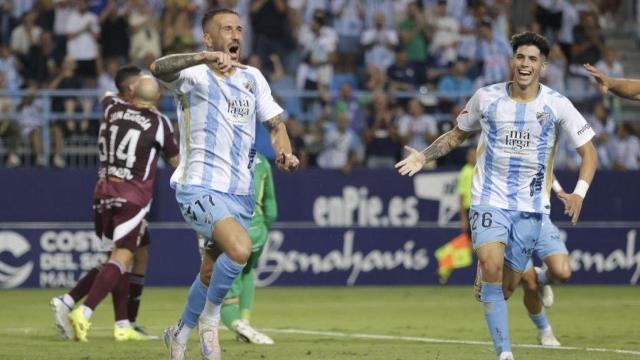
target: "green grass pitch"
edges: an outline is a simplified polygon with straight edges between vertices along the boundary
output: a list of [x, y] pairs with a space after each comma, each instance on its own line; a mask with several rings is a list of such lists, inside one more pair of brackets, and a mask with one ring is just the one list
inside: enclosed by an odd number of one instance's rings
[[[268, 347], [238, 343], [229, 331], [220, 332], [224, 360], [274, 359], [283, 360], [382, 359], [386, 360], [425, 359], [451, 360], [456, 359], [495, 359], [480, 306], [473, 298], [469, 287], [424, 287], [294, 288], [274, 288], [258, 289], [252, 323], [274, 338], [276, 345]], [[588, 287], [567, 286], [555, 288], [556, 303], [547, 313], [557, 336], [567, 349], [548, 349], [526, 346], [515, 346], [514, 351], [516, 359], [581, 360], [640, 359], [640, 287]], [[0, 359], [167, 359], [162, 341], [116, 343], [112, 338], [113, 319], [111, 302], [107, 298], [94, 315], [88, 343], [63, 342], [56, 333], [48, 302], [53, 295], [61, 294], [61, 290], [2, 290], [0, 294]], [[177, 321], [186, 297], [187, 288], [148, 288], [144, 291], [139, 322], [154, 334], [160, 335], [164, 327]], [[518, 291], [509, 302], [511, 339], [514, 344], [525, 345], [536, 344], [536, 332], [521, 303], [522, 292]], [[187, 359], [199, 359], [197, 335], [192, 333]]]

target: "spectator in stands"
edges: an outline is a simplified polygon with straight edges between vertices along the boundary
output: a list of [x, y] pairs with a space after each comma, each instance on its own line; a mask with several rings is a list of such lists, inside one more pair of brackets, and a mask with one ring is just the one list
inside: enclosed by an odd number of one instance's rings
[[398, 47], [396, 50], [395, 59], [394, 63], [387, 69], [387, 76], [389, 83], [389, 91], [393, 92], [398, 91], [408, 91], [415, 90], [421, 82], [420, 66], [413, 62], [409, 61], [406, 50], [402, 47]]
[[67, 43], [66, 28], [70, 18], [71, 14], [75, 12], [74, 5], [72, 0], [57, 0], [54, 5], [54, 20], [53, 31], [55, 46], [55, 59], [57, 63], [62, 63], [62, 61], [66, 55], [67, 51]]
[[19, 69], [21, 64], [11, 52], [11, 51], [7, 43], [0, 43], [0, 71], [4, 76], [6, 87], [7, 90], [12, 91], [18, 90], [21, 86], [23, 82], [23, 80], [19, 73]]
[[[0, 96], [0, 138], [2, 138], [4, 147], [5, 147], [7, 153], [7, 157], [5, 160], [5, 167], [15, 167], [20, 165], [21, 161], [17, 154], [17, 148], [19, 140], [19, 126], [8, 114], [13, 111], [13, 103], [11, 97], [7, 96]], [[6, 84], [4, 74], [0, 71], [0, 91], [6, 90]]]
[[[335, 62], [336, 56], [335, 52], [336, 48], [337, 35], [333, 29], [325, 24], [327, 20], [324, 11], [317, 10], [310, 25], [305, 24], [301, 27], [298, 39], [302, 51], [300, 51], [302, 59], [298, 67], [296, 79], [298, 88], [306, 90], [316, 90], [320, 92], [321, 101], [325, 104], [329, 101], [327, 91], [332, 80], [333, 74], [333, 65]], [[308, 111], [311, 102], [307, 100], [303, 102], [303, 110]]]
[[598, 166], [601, 168], [611, 168], [613, 164], [612, 163], [610, 140], [615, 136], [616, 126], [614, 119], [610, 116], [609, 111], [605, 106], [603, 102], [598, 102], [594, 105], [592, 113], [587, 116], [588, 121], [596, 135], [593, 140], [593, 142], [596, 147], [598, 155]]
[[11, 0], [2, 0], [0, 3], [0, 44], [6, 43], [7, 45], [10, 41], [11, 31], [16, 25], [17, 21], [13, 16], [12, 11], [12, 4]]
[[335, 115], [342, 112], [346, 112], [350, 120], [350, 128], [358, 134], [362, 133], [364, 126], [364, 120], [360, 102], [353, 94], [352, 86], [348, 83], [343, 83], [340, 87], [338, 96], [331, 100], [331, 106]]
[[565, 89], [565, 83], [567, 64], [567, 60], [558, 43], [554, 43], [551, 47], [545, 70], [542, 74], [542, 78], [541, 80], [544, 84], [561, 93], [564, 93]]
[[471, 65], [475, 62], [477, 55], [477, 40], [476, 36], [478, 31], [478, 25], [487, 15], [486, 6], [481, 1], [469, 6], [466, 14], [461, 22], [460, 33], [461, 34], [460, 43], [457, 50], [458, 58], [467, 62]]
[[29, 53], [31, 47], [38, 43], [42, 33], [42, 29], [35, 24], [36, 12], [30, 11], [24, 14], [21, 24], [11, 31], [11, 49], [13, 53], [20, 61], [24, 65], [23, 69], [24, 69], [23, 77], [26, 77], [26, 71], [29, 67], [30, 60]]
[[87, 0], [77, 0], [77, 9], [69, 15], [66, 26], [67, 44], [67, 55], [75, 60], [77, 75], [84, 80], [84, 85], [88, 88], [94, 88], [96, 83], [97, 69], [97, 61], [99, 56], [97, 39], [100, 34], [100, 28], [98, 18], [94, 13], [88, 11]]
[[574, 35], [573, 31], [576, 25], [578, 25], [580, 17], [580, 12], [586, 10], [586, 5], [580, 0], [569, 0], [565, 1], [558, 1], [558, 6], [561, 11], [561, 26], [558, 33], [558, 41], [563, 52], [566, 58], [570, 61], [572, 53], [571, 49], [574, 43]]
[[595, 64], [601, 59], [605, 46], [604, 38], [600, 31], [597, 20], [596, 14], [590, 11], [584, 11], [580, 13], [580, 23], [573, 28], [574, 42], [571, 51], [572, 54], [571, 59], [571, 64], [581, 65], [586, 63]]
[[365, 52], [365, 65], [373, 64], [384, 73], [394, 61], [394, 49], [398, 44], [399, 40], [397, 30], [386, 26], [384, 13], [377, 13], [374, 19], [374, 26], [365, 30], [362, 34], [360, 42], [364, 46]]
[[325, 169], [339, 169], [345, 174], [349, 174], [358, 161], [358, 149], [361, 145], [357, 134], [350, 129], [349, 122], [348, 113], [338, 113], [335, 123], [327, 122], [323, 123], [323, 147], [317, 159], [318, 166]]
[[130, 44], [129, 31], [129, 26], [123, 9], [119, 7], [116, 0], [109, 0], [107, 4], [100, 15], [101, 36], [100, 41], [102, 48], [102, 58], [115, 58], [122, 63], [128, 62]]
[[144, 0], [132, 0], [132, 8], [129, 14], [128, 19], [129, 28], [131, 33], [129, 55], [131, 62], [138, 64], [143, 64], [146, 57], [157, 58], [161, 56], [161, 45], [160, 34], [157, 26], [157, 22], [152, 9]]
[[622, 63], [618, 59], [615, 49], [606, 46], [603, 50], [603, 58], [593, 65], [604, 74], [609, 77], [616, 78], [622, 78], [624, 75], [624, 71]]
[[289, 54], [295, 46], [293, 28], [289, 25], [288, 16], [289, 10], [286, 0], [256, 0], [251, 2], [250, 10], [251, 18], [251, 25], [253, 29], [254, 37], [253, 41], [254, 47], [254, 53], [258, 55], [263, 62], [267, 61], [269, 55], [274, 53], [279, 54], [284, 62], [285, 68], [287, 72], [291, 72], [295, 71], [295, 66], [292, 62], [288, 62]]
[[[564, 7], [563, 9], [564, 0], [537, 0], [537, 4], [535, 12], [536, 21], [541, 25], [541, 34], [548, 37], [556, 33], [561, 27], [563, 23], [563, 15]], [[575, 0], [568, 0], [573, 1]]]
[[45, 166], [45, 160], [43, 155], [42, 128], [46, 125], [46, 121], [43, 116], [43, 105], [40, 99], [36, 99], [36, 87], [30, 87], [26, 96], [25, 95], [17, 108], [19, 125], [21, 129], [23, 140], [30, 142], [32, 153], [36, 155], [36, 159], [35, 162], [36, 166]]
[[506, 39], [504, 34], [494, 33], [491, 22], [484, 20], [479, 24], [479, 36], [477, 46], [478, 54], [477, 61], [481, 64], [482, 72], [477, 85], [481, 86], [506, 81], [509, 74], [509, 61], [512, 54], [512, 50], [509, 41]]
[[447, 0], [439, 0], [432, 13], [432, 17], [430, 22], [434, 28], [429, 49], [430, 56], [435, 58], [435, 62], [442, 64], [446, 64], [457, 60], [457, 47], [460, 40], [460, 23], [454, 18], [447, 15]]
[[634, 133], [629, 123], [620, 123], [617, 127], [615, 136], [611, 142], [611, 150], [614, 169], [626, 171], [627, 170], [640, 170], [640, 139]]
[[[377, 14], [384, 14], [385, 18], [384, 22], [388, 28], [392, 28], [396, 22], [394, 7], [394, 3], [398, 3], [401, 1], [395, 0], [363, 0], [364, 4], [364, 28], [372, 28], [375, 26], [376, 18], [375, 20]], [[402, 8], [403, 14], [406, 9], [406, 5]]]
[[384, 72], [374, 64], [367, 64], [365, 70], [365, 77], [364, 82], [361, 87], [370, 91], [381, 90], [385, 89], [386, 81], [386, 77]]
[[406, 19], [399, 23], [399, 28], [400, 40], [407, 53], [407, 59], [420, 64], [424, 64], [427, 59], [427, 39], [429, 36], [429, 30], [426, 18], [416, 2], [411, 2], [407, 7], [407, 15]]
[[398, 131], [403, 145], [407, 145], [417, 149], [424, 149], [438, 137], [438, 131], [436, 118], [425, 113], [422, 105], [416, 97], [409, 101], [407, 113], [401, 116], [397, 122]]
[[399, 156], [403, 140], [399, 137], [393, 114], [389, 107], [386, 96], [381, 90], [373, 91], [371, 102], [368, 107], [366, 117], [366, 127], [363, 135], [366, 152], [366, 166], [369, 168], [393, 168]]
[[195, 41], [192, 29], [191, 16], [188, 3], [184, 2], [180, 3], [177, 2], [165, 3], [165, 7], [162, 20], [162, 48], [164, 53], [183, 53], [192, 50], [195, 46]]
[[99, 93], [102, 96], [107, 93], [118, 93], [118, 90], [115, 84], [115, 76], [120, 66], [119, 62], [114, 58], [109, 58], [104, 61], [104, 66], [99, 68], [98, 87]]
[[42, 33], [39, 42], [30, 48], [29, 55], [30, 60], [27, 66], [26, 76], [27, 81], [34, 82], [40, 86], [45, 86], [52, 79], [58, 68], [58, 65], [55, 60], [55, 45], [52, 33], [47, 31]]
[[36, 18], [35, 23], [45, 32], [52, 32], [53, 30], [55, 13], [54, 12], [54, 4], [53, 0], [39, 0], [34, 8], [36, 14]]
[[[458, 93], [463, 93], [470, 96], [474, 89], [472, 80], [466, 75], [466, 66], [462, 61], [458, 61], [451, 64], [450, 69], [450, 73], [442, 77], [438, 83], [437, 89], [439, 92]], [[451, 103], [457, 103], [462, 99], [458, 96], [445, 96], [439, 100]]]
[[357, 58], [361, 51], [360, 44], [360, 39], [364, 24], [363, 20], [364, 10], [363, 3], [359, 0], [334, 0], [331, 4], [331, 12], [334, 18], [334, 27], [338, 35], [338, 42], [337, 49], [338, 59], [337, 70], [343, 72], [353, 72], [355, 69]]
[[[58, 96], [53, 98], [52, 105], [52, 111], [61, 117], [54, 116], [54, 120], [51, 125], [51, 137], [52, 143], [53, 163], [55, 167], [62, 168], [66, 166], [66, 162], [62, 155], [65, 135], [76, 131], [76, 121], [67, 117], [75, 115], [78, 102], [78, 98], [71, 96]], [[54, 78], [48, 86], [52, 89], [78, 89], [82, 87], [82, 81], [76, 74], [76, 61], [68, 55], [63, 61], [59, 75]]]

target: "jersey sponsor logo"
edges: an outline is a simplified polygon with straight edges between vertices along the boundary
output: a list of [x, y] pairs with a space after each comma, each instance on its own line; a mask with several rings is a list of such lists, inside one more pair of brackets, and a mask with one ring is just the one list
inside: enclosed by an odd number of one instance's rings
[[531, 136], [529, 129], [525, 129], [521, 130], [517, 128], [510, 128], [505, 131], [504, 140], [505, 144], [508, 148], [504, 151], [515, 153], [521, 153], [525, 150], [530, 148], [533, 142]]
[[[0, 262], [0, 288], [12, 288], [17, 287], [24, 283], [29, 276], [30, 276], [34, 266], [34, 261], [29, 261], [20, 266], [13, 266], [1, 261]], [[0, 254], [7, 252], [17, 259], [29, 252], [31, 248], [31, 246], [27, 240], [21, 235], [12, 231], [0, 231]]]
[[130, 168], [123, 167], [109, 166], [107, 172], [108, 176], [112, 176], [127, 180], [133, 180], [133, 175]]
[[228, 107], [227, 111], [230, 116], [234, 119], [239, 122], [244, 123], [249, 123], [249, 118], [251, 106], [251, 102], [246, 98], [236, 98], [228, 101]]
[[112, 113], [109, 119], [109, 123], [119, 119], [131, 121], [136, 123], [142, 127], [145, 131], [149, 129], [152, 125], [150, 119], [142, 115], [140, 111], [129, 109], [123, 111], [119, 111]]
[[586, 123], [584, 126], [577, 131], [577, 135], [579, 135], [579, 136], [586, 132], [587, 130], [591, 129], [591, 127], [589, 123]]

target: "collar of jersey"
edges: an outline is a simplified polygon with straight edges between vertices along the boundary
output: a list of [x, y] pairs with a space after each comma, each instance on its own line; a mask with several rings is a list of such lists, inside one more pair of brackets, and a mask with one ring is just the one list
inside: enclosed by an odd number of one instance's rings
[[513, 83], [513, 81], [507, 81], [505, 84], [505, 90], [507, 94], [507, 97], [512, 101], [518, 103], [523, 103], [525, 104], [535, 102], [539, 97], [542, 91], [542, 84], [538, 83], [539, 87], [536, 96], [532, 99], [528, 101], [520, 101], [515, 99], [511, 97], [510, 92], [510, 87]]

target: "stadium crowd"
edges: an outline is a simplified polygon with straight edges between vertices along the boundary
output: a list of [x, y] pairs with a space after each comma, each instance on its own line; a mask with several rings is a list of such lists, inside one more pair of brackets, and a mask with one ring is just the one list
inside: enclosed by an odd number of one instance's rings
[[[349, 172], [353, 167], [390, 168], [401, 157], [404, 144], [422, 149], [454, 125], [465, 99], [479, 87], [509, 79], [510, 35], [528, 29], [544, 34], [553, 44], [543, 82], [555, 90], [570, 95], [596, 132], [600, 168], [640, 169], [640, 141], [632, 126], [618, 120], [619, 105], [615, 99], [600, 96], [581, 64], [590, 63], [609, 76], [620, 77], [625, 74], [614, 49], [606, 46], [603, 29], [615, 27], [620, 1], [546, 0], [393, 0], [0, 0], [0, 95], [0, 134], [6, 157], [0, 160], [2, 166], [15, 167], [27, 162], [40, 166], [45, 164], [42, 128], [49, 125], [53, 166], [66, 167], [65, 145], [74, 135], [89, 138], [93, 151], [99, 122], [99, 94], [115, 90], [114, 75], [120, 65], [132, 62], [146, 70], [152, 61], [163, 54], [202, 50], [200, 21], [207, 8], [226, 7], [238, 11], [244, 24], [245, 40], [242, 53], [246, 63], [262, 70], [287, 114], [287, 125], [295, 150], [303, 165]], [[555, 168], [577, 169], [579, 158], [566, 139], [559, 142]], [[429, 167], [462, 165], [465, 161], [466, 148], [462, 147]], [[87, 94], [55, 96], [49, 103], [38, 92], [44, 90], [82, 89]], [[168, 95], [157, 106], [166, 114], [173, 117], [176, 109]], [[22, 141], [35, 155], [27, 160], [17, 150]], [[22, 89], [21, 97], [11, 93]], [[44, 114], [51, 111], [50, 123]], [[476, 146], [470, 140], [465, 147]]]

